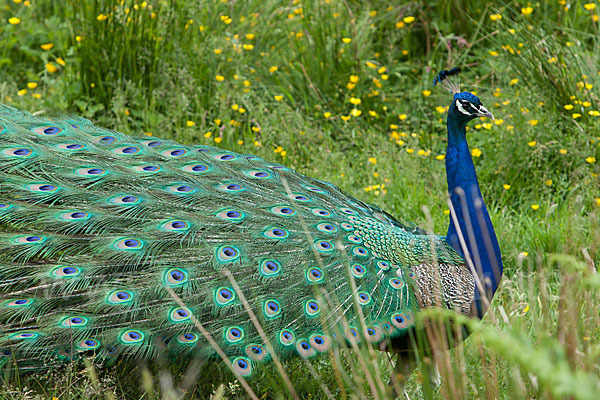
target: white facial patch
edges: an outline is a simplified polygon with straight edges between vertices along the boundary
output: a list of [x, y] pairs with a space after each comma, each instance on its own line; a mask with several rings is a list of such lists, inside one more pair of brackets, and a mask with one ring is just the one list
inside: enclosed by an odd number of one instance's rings
[[459, 111], [465, 115], [472, 115], [472, 113], [466, 110], [468, 109], [465, 108], [473, 108], [471, 107], [470, 107], [470, 103], [468, 102], [465, 103], [463, 107], [461, 100], [456, 100], [456, 104], [455, 102], [456, 107]]

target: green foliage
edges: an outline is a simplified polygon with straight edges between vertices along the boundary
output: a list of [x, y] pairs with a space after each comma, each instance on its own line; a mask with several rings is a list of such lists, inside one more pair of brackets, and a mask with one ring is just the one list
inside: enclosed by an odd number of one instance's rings
[[[81, 1], [38, 0], [29, 5], [7, 1], [0, 14], [0, 101], [33, 111], [78, 113], [107, 127], [130, 133], [145, 133], [195, 144], [209, 144], [283, 163], [313, 177], [332, 182], [362, 200], [379, 205], [394, 215], [442, 234], [447, 226], [444, 162], [435, 158], [445, 152], [444, 110], [451, 98], [430, 85], [438, 69], [460, 65], [464, 89], [476, 90], [497, 121], [473, 122], [468, 135], [484, 197], [490, 209], [503, 252], [506, 276], [485, 325], [450, 356], [451, 367], [435, 397], [453, 398], [451, 387], [466, 397], [586, 397], [598, 389], [588, 377], [598, 373], [598, 275], [591, 272], [598, 261], [599, 136], [600, 80], [598, 73], [598, 7], [589, 10], [580, 2], [531, 4], [531, 14], [521, 12], [527, 4], [506, 3], [498, 9], [484, 1], [351, 2], [310, 0], [289, 2], [147, 2], [95, 0]], [[372, 392], [355, 354], [348, 350], [342, 359], [352, 376], [319, 359], [314, 368], [336, 398]], [[39, 385], [27, 376], [0, 395], [11, 399], [30, 388], [49, 397], [72, 398], [86, 396], [93, 381], [64, 382], [54, 377]], [[299, 359], [285, 366], [299, 394], [324, 397], [323, 390]], [[101, 370], [116, 396], [133, 396], [139, 381]], [[271, 378], [259, 383], [257, 391], [275, 399], [287, 387], [272, 369]], [[143, 387], [170, 393], [159, 367], [151, 371], [154, 381]], [[197, 397], [208, 397], [212, 391], [210, 373], [198, 379]], [[562, 268], [571, 262], [550, 256], [560, 252], [585, 263], [588, 269]], [[408, 390], [418, 396], [423, 393], [415, 375]], [[234, 384], [224, 392], [231, 399], [244, 393]], [[390, 370], [383, 355], [377, 358], [386, 378]], [[9, 24], [11, 17], [20, 17], [20, 24]], [[28, 89], [27, 82], [37, 82], [38, 88]], [[178, 380], [184, 371], [171, 371]], [[53, 42], [50, 51], [39, 47]]]

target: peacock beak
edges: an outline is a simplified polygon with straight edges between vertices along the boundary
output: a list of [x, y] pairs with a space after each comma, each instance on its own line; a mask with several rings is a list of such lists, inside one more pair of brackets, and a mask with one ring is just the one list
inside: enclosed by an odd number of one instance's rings
[[493, 120], [495, 119], [492, 113], [487, 110], [484, 106], [479, 106], [478, 118], [479, 117], [487, 117], [492, 119]]

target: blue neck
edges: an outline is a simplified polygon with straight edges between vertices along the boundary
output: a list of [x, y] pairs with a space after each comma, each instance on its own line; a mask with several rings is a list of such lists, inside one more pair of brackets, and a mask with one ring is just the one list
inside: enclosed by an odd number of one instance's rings
[[[500, 250], [493, 226], [481, 194], [475, 170], [466, 139], [466, 119], [457, 116], [458, 112], [451, 106], [449, 111], [447, 123], [448, 135], [448, 144], [446, 156], [446, 167], [448, 187], [452, 204], [457, 216], [458, 224], [467, 248], [476, 269], [478, 277], [484, 288], [483, 294], [476, 283], [474, 304], [478, 315], [481, 319], [487, 308], [484, 297], [491, 301], [502, 277], [503, 269]], [[446, 239], [449, 243], [461, 256], [465, 256], [464, 252], [459, 240], [458, 230], [451, 216]], [[464, 195], [456, 192], [462, 188]]]

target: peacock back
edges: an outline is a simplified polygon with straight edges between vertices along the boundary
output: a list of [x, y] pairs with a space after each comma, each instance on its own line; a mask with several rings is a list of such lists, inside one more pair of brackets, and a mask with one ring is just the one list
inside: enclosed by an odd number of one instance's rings
[[132, 359], [152, 359], [161, 354], [216, 356], [219, 348], [241, 375], [250, 375], [254, 363], [271, 359], [270, 349], [282, 358], [292, 355], [310, 357], [351, 341], [377, 343], [404, 335], [413, 324], [415, 311], [436, 304], [469, 313], [475, 283], [462, 258], [442, 238], [402, 223], [381, 210], [350, 197], [331, 184], [305, 177], [282, 165], [213, 147], [184, 145], [150, 137], [135, 138], [96, 126], [79, 117], [41, 117], [0, 105], [0, 358], [0, 364], [18, 365], [23, 370], [88, 355], [103, 363], [122, 357]]

